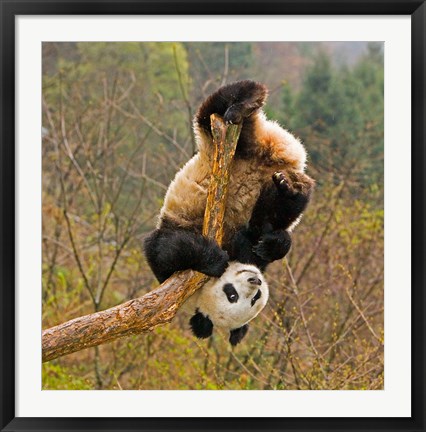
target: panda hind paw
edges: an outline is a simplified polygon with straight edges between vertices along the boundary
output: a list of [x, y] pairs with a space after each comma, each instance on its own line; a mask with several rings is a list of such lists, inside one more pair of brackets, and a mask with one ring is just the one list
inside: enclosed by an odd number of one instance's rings
[[315, 183], [309, 176], [302, 172], [285, 172], [278, 171], [273, 174], [272, 178], [274, 183], [278, 190], [286, 196], [294, 198], [301, 195], [307, 197], [309, 197], [314, 187]]
[[278, 231], [263, 235], [258, 242], [253, 248], [253, 252], [258, 256], [267, 262], [271, 262], [276, 260], [281, 259], [286, 256], [290, 249], [291, 245], [291, 238], [289, 234], [285, 231]]
[[297, 192], [293, 187], [293, 186], [289, 178], [282, 172], [278, 171], [273, 174], [272, 178], [274, 183], [278, 190], [286, 196], [290, 197], [296, 194]]
[[229, 97], [229, 105], [224, 114], [224, 119], [227, 124], [239, 124], [246, 118], [250, 117], [253, 113], [261, 108], [265, 102], [267, 95], [267, 89], [263, 84], [248, 80], [237, 82], [226, 87], [226, 97]]
[[226, 124], [240, 124], [243, 120], [246, 117], [244, 108], [241, 105], [243, 104], [234, 104], [228, 108], [224, 115], [224, 120]]

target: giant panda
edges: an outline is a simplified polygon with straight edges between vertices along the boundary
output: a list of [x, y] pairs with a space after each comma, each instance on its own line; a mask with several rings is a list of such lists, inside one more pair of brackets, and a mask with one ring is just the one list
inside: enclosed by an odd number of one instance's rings
[[229, 342], [234, 346], [239, 343], [248, 331], [248, 323], [257, 316], [266, 305], [269, 294], [268, 286], [261, 271], [255, 266], [232, 261], [220, 278], [212, 278], [200, 289], [195, 292], [183, 305], [182, 312], [190, 315], [189, 325], [196, 337], [204, 339], [210, 337], [215, 329], [219, 329], [229, 334]]
[[[304, 147], [300, 141], [276, 122], [267, 119], [262, 109], [267, 97], [267, 89], [263, 84], [248, 80], [244, 80], [225, 85], [209, 96], [200, 106], [194, 118], [194, 130], [198, 151], [176, 175], [167, 190], [156, 229], [145, 238], [144, 247], [147, 260], [157, 279], [162, 282], [178, 270], [192, 269], [219, 279], [226, 270], [230, 261], [253, 265], [264, 271], [268, 264], [285, 256], [289, 251], [291, 244], [290, 232], [298, 222], [310, 199], [314, 181], [304, 173], [307, 155]], [[202, 236], [202, 227], [214, 152], [209, 116], [214, 113], [221, 115], [228, 124], [243, 124], [231, 169], [224, 221], [223, 247], [219, 247], [217, 243]]]

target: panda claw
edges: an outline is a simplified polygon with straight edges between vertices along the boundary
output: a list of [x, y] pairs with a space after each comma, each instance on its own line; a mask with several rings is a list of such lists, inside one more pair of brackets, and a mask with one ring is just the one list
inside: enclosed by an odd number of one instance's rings
[[278, 188], [288, 187], [289, 186], [288, 181], [285, 175], [281, 172], [275, 172], [272, 177], [274, 182]]

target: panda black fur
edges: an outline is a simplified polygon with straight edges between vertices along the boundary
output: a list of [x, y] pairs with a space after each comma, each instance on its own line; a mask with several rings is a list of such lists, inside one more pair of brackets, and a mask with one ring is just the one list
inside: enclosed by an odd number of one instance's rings
[[[252, 264], [264, 270], [269, 263], [285, 256], [291, 247], [290, 231], [298, 221], [310, 198], [314, 181], [305, 174], [306, 152], [301, 142], [275, 122], [267, 120], [261, 109], [267, 97], [267, 88], [262, 84], [247, 80], [230, 84], [220, 88], [203, 102], [194, 118], [194, 130], [199, 151], [185, 165], [176, 175], [167, 191], [156, 229], [145, 240], [145, 251], [148, 262], [160, 283], [179, 270], [191, 269], [219, 278], [227, 268], [229, 260]], [[227, 123], [243, 123], [231, 171], [224, 223], [223, 250], [214, 242], [203, 237], [201, 233], [214, 151], [210, 126], [210, 116], [213, 112], [222, 115]]]
[[231, 262], [226, 270], [219, 279], [211, 279], [203, 288], [198, 290], [187, 300], [182, 309], [192, 316], [189, 322], [193, 333], [199, 338], [209, 338], [216, 328], [229, 333], [229, 342], [233, 345], [238, 344], [246, 334], [248, 330], [248, 323], [259, 314], [266, 304], [269, 296], [268, 286], [261, 272], [257, 267], [237, 262]]

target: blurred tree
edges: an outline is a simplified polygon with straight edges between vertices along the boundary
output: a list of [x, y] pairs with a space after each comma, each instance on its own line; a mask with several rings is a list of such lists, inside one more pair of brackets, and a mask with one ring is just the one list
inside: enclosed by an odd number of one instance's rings
[[[167, 159], [171, 152], [177, 151], [177, 165], [186, 159], [193, 152], [192, 123], [186, 112], [182, 93], [189, 94], [189, 79], [186, 49], [179, 43], [107, 43], [103, 42], [91, 43], [82, 42], [74, 44], [54, 44], [53, 55], [56, 60], [56, 66], [48, 69], [54, 73], [46, 73], [43, 77], [43, 90], [45, 98], [54, 110], [64, 103], [68, 109], [63, 113], [83, 118], [86, 110], [108, 97], [111, 101], [110, 112], [115, 104], [120, 105], [121, 115], [108, 122], [108, 129], [113, 135], [127, 133], [127, 151], [131, 151], [150, 129], [152, 134], [146, 144], [148, 155], [152, 152]], [[147, 174], [166, 184], [177, 167], [170, 164], [170, 170], [158, 171], [153, 164], [147, 164], [146, 169]], [[120, 122], [125, 117], [138, 120], [140, 127], [130, 133], [121, 129]], [[66, 124], [76, 119], [65, 118]]]
[[333, 182], [339, 182], [348, 178], [360, 185], [367, 186], [381, 183], [383, 179], [383, 57], [381, 45], [371, 44], [368, 48], [368, 52], [351, 68], [347, 66], [334, 67], [329, 54], [323, 51], [317, 53], [314, 63], [307, 70], [301, 91], [294, 95], [289, 88], [283, 88], [282, 97], [288, 108], [282, 118], [285, 124], [289, 124], [302, 138], [307, 143], [313, 164], [320, 171], [331, 175]]
[[193, 103], [196, 105], [210, 93], [221, 85], [237, 80], [250, 78], [253, 64], [252, 44], [244, 42], [190, 42], [185, 44], [188, 54], [188, 60], [191, 66], [191, 77], [193, 81]]
[[[188, 67], [185, 50], [181, 44], [127, 43], [77, 43], [50, 47], [50, 52], [54, 58], [43, 76], [43, 205], [44, 209], [43, 292], [46, 302], [53, 302], [65, 292], [72, 291], [89, 300], [94, 311], [134, 296], [140, 285], [144, 261], [141, 257], [140, 236], [152, 226], [152, 220], [157, 211], [159, 191], [163, 195], [165, 187], [161, 181], [168, 182], [176, 167], [163, 162], [173, 148], [176, 160], [187, 160], [190, 149], [190, 121], [183, 109], [182, 92], [188, 92]], [[96, 347], [94, 362], [97, 388], [103, 387], [105, 378], [100, 359], [100, 351]], [[78, 300], [73, 297], [72, 307], [80, 308]], [[187, 143], [188, 151], [180, 144], [179, 137]], [[108, 289], [114, 280], [114, 292]], [[49, 47], [45, 47], [44, 54], [49, 55]]]

